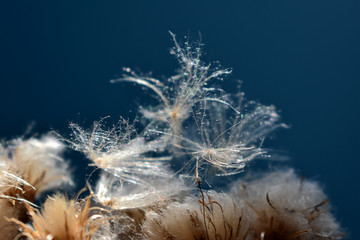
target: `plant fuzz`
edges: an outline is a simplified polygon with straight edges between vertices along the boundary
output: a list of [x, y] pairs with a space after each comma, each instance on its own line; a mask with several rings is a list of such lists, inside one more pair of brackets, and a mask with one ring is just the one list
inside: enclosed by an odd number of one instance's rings
[[[27, 139], [19, 138], [0, 144], [0, 235], [3, 240], [21, 239], [38, 240], [114, 240], [118, 239], [141, 240], [289, 240], [342, 239], [344, 235], [340, 226], [331, 213], [326, 195], [316, 182], [298, 178], [292, 169], [275, 170], [260, 174], [248, 174], [247, 178], [241, 175], [253, 161], [271, 155], [264, 142], [277, 130], [287, 127], [281, 120], [278, 110], [273, 105], [267, 106], [254, 101], [246, 101], [243, 92], [232, 94], [212, 84], [224, 80], [232, 71], [221, 67], [217, 63], [207, 64], [202, 61], [202, 44], [187, 42], [180, 44], [174, 34], [170, 33], [175, 46], [170, 51], [179, 61], [179, 69], [176, 74], [162, 81], [147, 74], [139, 74], [126, 67], [123, 77], [111, 81], [124, 86], [130, 82], [150, 90], [158, 101], [157, 106], [140, 106], [140, 113], [135, 122], [141, 122], [143, 126], [136, 126], [121, 117], [117, 124], [107, 127], [104, 118], [94, 123], [92, 128], [86, 129], [75, 123], [69, 124], [73, 134], [69, 137], [59, 134]], [[88, 166], [99, 173], [98, 180], [88, 175], [87, 190], [79, 193], [83, 198], [70, 199], [62, 193], [50, 194], [39, 208], [34, 202], [47, 190], [58, 191], [60, 186], [72, 184], [67, 165], [61, 156], [66, 146], [81, 153], [92, 162]]]

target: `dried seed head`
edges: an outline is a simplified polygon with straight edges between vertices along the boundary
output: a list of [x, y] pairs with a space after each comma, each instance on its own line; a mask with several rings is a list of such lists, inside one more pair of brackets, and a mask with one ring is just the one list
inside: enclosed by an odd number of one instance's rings
[[190, 162], [185, 161], [183, 172], [187, 175], [194, 176], [194, 172], [197, 177], [204, 177], [211, 171], [218, 176], [233, 175], [243, 171], [248, 162], [266, 153], [266, 149], [262, 148], [262, 144], [265, 138], [276, 129], [280, 127], [285, 127], [284, 124], [279, 123], [280, 117], [274, 106], [266, 106], [253, 102], [243, 104], [243, 94], [239, 94], [238, 98], [239, 106], [231, 105], [232, 101], [209, 99], [198, 103], [193, 109], [193, 121], [187, 121], [185, 127], [187, 129], [176, 146], [193, 156]]
[[223, 69], [204, 64], [201, 60], [201, 42], [193, 47], [189, 42], [185, 42], [184, 46], [180, 46], [177, 41], [174, 34], [170, 33], [173, 39], [175, 46], [170, 53], [177, 57], [180, 67], [179, 74], [169, 78], [165, 83], [151, 77], [144, 76], [140, 76], [128, 68], [124, 69], [126, 73], [123, 78], [112, 80], [112, 82], [127, 81], [135, 83], [148, 88], [155, 92], [160, 101], [160, 105], [155, 107], [151, 110], [142, 109], [143, 116], [151, 120], [151, 122], [146, 128], [164, 131], [164, 129], [170, 128], [173, 135], [178, 136], [181, 134], [183, 121], [190, 117], [191, 108], [194, 104], [213, 94], [215, 88], [205, 88], [210, 80], [220, 78], [231, 73], [230, 69]]
[[22, 232], [19, 236], [25, 236], [29, 239], [34, 240], [65, 239], [80, 240], [90, 240], [92, 235], [96, 232], [102, 222], [101, 219], [102, 219], [101, 215], [96, 215], [90, 216], [90, 199], [87, 200], [83, 206], [76, 202], [67, 200], [63, 195], [56, 195], [47, 199], [41, 213], [27, 204], [27, 208], [32, 219], [32, 227], [29, 226], [15, 219], [10, 219], [19, 225], [22, 231]]
[[96, 188], [94, 193], [95, 199], [103, 205], [111, 208], [120, 210], [127, 209], [147, 208], [157, 206], [163, 206], [186, 195], [190, 189], [186, 187], [177, 179], [168, 179], [165, 185], [163, 179], [153, 178], [145, 178], [148, 183], [147, 185], [142, 185], [138, 184], [134, 185], [125, 185], [120, 183], [118, 178], [112, 176], [107, 174], [102, 174], [99, 181], [97, 183]]
[[56, 187], [65, 182], [71, 182], [66, 164], [60, 156], [64, 149], [64, 145], [54, 137], [49, 134], [39, 139], [32, 138], [25, 140], [19, 138], [0, 146], [0, 164], [1, 168], [0, 177], [0, 235], [6, 239], [13, 239], [18, 233], [16, 224], [5, 220], [11, 218], [24, 222], [28, 222], [28, 216], [26, 208], [26, 204], [30, 205], [34, 203], [35, 199], [44, 191]]
[[[8, 170], [5, 170], [19, 177], [32, 186], [23, 186], [29, 189], [26, 199], [31, 201], [42, 192], [49, 189], [57, 187], [65, 182], [71, 183], [71, 181], [67, 165], [64, 161], [61, 156], [65, 148], [64, 144], [52, 135], [46, 135], [39, 139], [31, 138], [27, 140], [20, 139], [16, 139], [8, 143], [7, 146], [2, 148], [1, 158], [0, 161], [7, 165]], [[34, 194], [29, 192], [34, 191]]]
[[262, 178], [252, 181], [248, 183], [242, 182], [235, 183], [232, 190], [236, 197], [245, 201], [244, 215], [248, 218], [251, 224], [249, 231], [249, 236], [253, 239], [301, 239], [305, 240], [318, 239], [341, 239], [340, 226], [329, 212], [325, 194], [315, 182], [307, 181], [303, 181], [296, 176], [292, 170], [278, 171], [269, 174]]
[[165, 209], [158, 212], [149, 212], [145, 221], [142, 227], [145, 239], [177, 239], [181, 240], [194, 239], [201, 239], [212, 240], [221, 239], [226, 240], [245, 239], [247, 234], [248, 223], [246, 223], [242, 217], [242, 206], [239, 206], [229, 195], [223, 194], [218, 194], [214, 192], [208, 192], [206, 201], [204, 203], [195, 197], [190, 197], [181, 203], [175, 203], [168, 205]]
[[147, 141], [142, 137], [138, 137], [134, 128], [128, 121], [122, 119], [108, 131], [103, 128], [102, 121], [95, 122], [92, 129], [88, 131], [75, 124], [70, 125], [73, 131], [73, 139], [67, 140], [74, 149], [82, 152], [91, 160], [96, 167], [100, 168], [116, 177], [122, 182], [130, 182], [138, 184], [146, 184], [142, 177], [150, 176], [163, 177], [170, 177], [165, 162], [171, 158], [166, 156], [160, 157], [148, 157], [148, 152], [155, 152], [162, 149], [164, 144], [163, 139], [159, 138], [152, 141]]

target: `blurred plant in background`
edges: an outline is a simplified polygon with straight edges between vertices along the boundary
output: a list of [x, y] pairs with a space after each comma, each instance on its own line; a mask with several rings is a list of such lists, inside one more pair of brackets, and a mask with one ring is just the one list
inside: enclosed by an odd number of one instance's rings
[[[18, 139], [0, 144], [0, 232], [3, 239], [34, 239], [38, 240], [87, 239], [229, 239], [251, 240], [256, 239], [339, 239], [343, 237], [339, 226], [329, 211], [326, 197], [317, 183], [297, 178], [292, 169], [277, 170], [266, 174], [258, 174], [247, 179], [227, 178], [243, 172], [252, 160], [263, 157], [269, 150], [262, 146], [266, 137], [277, 129], [286, 127], [274, 106], [265, 106], [253, 101], [246, 102], [243, 93], [230, 94], [211, 83], [230, 75], [231, 70], [222, 68], [216, 64], [206, 64], [201, 60], [202, 50], [201, 42], [179, 44], [171, 32], [174, 44], [171, 54], [176, 56], [180, 65], [178, 73], [164, 81], [136, 73], [129, 68], [124, 68], [124, 76], [111, 82], [130, 82], [151, 90], [159, 101], [157, 106], [141, 106], [141, 121], [145, 125], [139, 128], [122, 118], [118, 123], [107, 128], [104, 119], [94, 123], [89, 131], [74, 123], [70, 124], [73, 133], [71, 137], [48, 135], [41, 138]], [[88, 183], [87, 198], [70, 200], [59, 194], [48, 197], [40, 210], [35, 201], [44, 190], [52, 189], [56, 191], [62, 183], [72, 184], [67, 165], [61, 157], [65, 143], [71, 148], [84, 154], [100, 174], [95, 185]], [[215, 185], [210, 184], [208, 179], [227, 179], [228, 187], [220, 189]]]

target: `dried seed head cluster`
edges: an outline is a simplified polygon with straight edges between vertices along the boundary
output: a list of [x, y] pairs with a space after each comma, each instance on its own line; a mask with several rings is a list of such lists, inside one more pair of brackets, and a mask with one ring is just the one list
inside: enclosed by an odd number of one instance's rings
[[[193, 44], [186, 41], [182, 47], [171, 32], [175, 47], [170, 52], [179, 60], [180, 68], [176, 74], [163, 82], [148, 75], [143, 76], [126, 67], [124, 77], [111, 82], [131, 82], [152, 90], [160, 102], [156, 107], [140, 106], [141, 115], [136, 120], [145, 125], [137, 128], [122, 117], [118, 123], [108, 128], [104, 119], [94, 123], [92, 128], [87, 130], [75, 123], [69, 124], [73, 134], [69, 138], [58, 135], [62, 142], [49, 134], [39, 139], [33, 138], [28, 140], [18, 139], [0, 146], [0, 235], [2, 239], [59, 240], [92, 240], [143, 239], [160, 240], [164, 239], [241, 240], [262, 240], [285, 239], [289, 240], [342, 239], [341, 229], [329, 211], [325, 194], [316, 183], [299, 179], [292, 170], [275, 171], [249, 181], [227, 177], [242, 172], [250, 161], [263, 156], [267, 151], [263, 144], [266, 137], [277, 129], [286, 127], [280, 120], [280, 115], [274, 106], [266, 106], [253, 101], [245, 102], [243, 93], [230, 94], [220, 88], [211, 86], [212, 80], [221, 79], [232, 71], [201, 61], [201, 43]], [[49, 195], [40, 210], [34, 203], [35, 198], [46, 190], [55, 188], [64, 182], [71, 182], [66, 164], [60, 156], [65, 146], [66, 142], [72, 149], [82, 152], [91, 162], [90, 166], [100, 173], [98, 179], [91, 174], [88, 178], [88, 195], [81, 200], [69, 200], [62, 194]], [[228, 181], [229, 187], [218, 192], [218, 186], [210, 184], [210, 178]]]
[[297, 239], [301, 240], [322, 239], [341, 239], [340, 227], [328, 210], [326, 196], [316, 183], [299, 179], [292, 170], [284, 170], [271, 173], [259, 179], [248, 182], [242, 181], [235, 182], [231, 192], [218, 194], [212, 191], [208, 191], [203, 199], [193, 196], [188, 198], [183, 202], [176, 202], [159, 211], [149, 212], [143, 225], [144, 239], [215, 239], [239, 239], [246, 240], [269, 239]]
[[71, 183], [66, 163], [61, 157], [62, 152], [64, 151], [65, 145], [52, 135], [47, 135], [39, 139], [33, 138], [25, 140], [19, 138], [5, 143], [0, 146], [0, 164], [1, 168], [0, 179], [0, 233], [4, 236], [9, 236], [5, 239], [10, 239], [17, 235], [17, 228], [15, 224], [5, 219], [11, 218], [18, 219], [22, 221], [27, 221], [28, 217], [25, 204], [34, 204], [35, 200], [43, 191], [55, 188], [65, 182]]

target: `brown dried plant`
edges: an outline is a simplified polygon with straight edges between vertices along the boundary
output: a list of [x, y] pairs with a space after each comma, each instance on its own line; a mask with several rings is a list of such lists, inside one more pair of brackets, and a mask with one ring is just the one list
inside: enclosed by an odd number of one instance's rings
[[26, 140], [19, 138], [9, 142], [0, 145], [0, 164], [1, 168], [0, 181], [0, 232], [4, 238], [11, 240], [18, 233], [16, 225], [12, 222], [5, 221], [5, 218], [13, 218], [26, 223], [30, 219], [27, 213], [26, 205], [34, 205], [35, 199], [44, 191], [55, 187], [65, 182], [71, 182], [66, 164], [60, 156], [65, 147], [61, 142], [51, 135], [47, 135], [39, 139], [33, 138]]
[[273, 240], [277, 239], [298, 240], [308, 240], [317, 239], [321, 240], [330, 239], [342, 239], [343, 235], [338, 224], [329, 212], [328, 200], [323, 192], [315, 182], [302, 180], [297, 177], [292, 170], [284, 170], [270, 173], [262, 178], [247, 182], [238, 182], [233, 185], [233, 192], [235, 197], [243, 202], [244, 215], [251, 224], [249, 230], [249, 239]]
[[48, 198], [44, 204], [41, 213], [33, 207], [28, 204], [26, 204], [27, 209], [32, 219], [32, 227], [14, 218], [8, 219], [11, 221], [18, 224], [21, 229], [21, 232], [16, 239], [24, 237], [31, 240], [90, 240], [93, 234], [96, 232], [103, 220], [101, 215], [97, 214], [91, 215], [90, 200], [90, 196], [82, 207], [80, 203], [72, 200], [70, 201], [61, 195], [57, 195]]
[[230, 196], [223, 193], [221, 194], [211, 191], [207, 193], [207, 200], [190, 197], [183, 202], [170, 204], [167, 208], [156, 212], [148, 212], [147, 218], [142, 227], [145, 239], [155, 240], [162, 239], [186, 240], [191, 239], [216, 240], [234, 240], [236, 239], [245, 240], [248, 232], [248, 222], [243, 218], [242, 209]]

